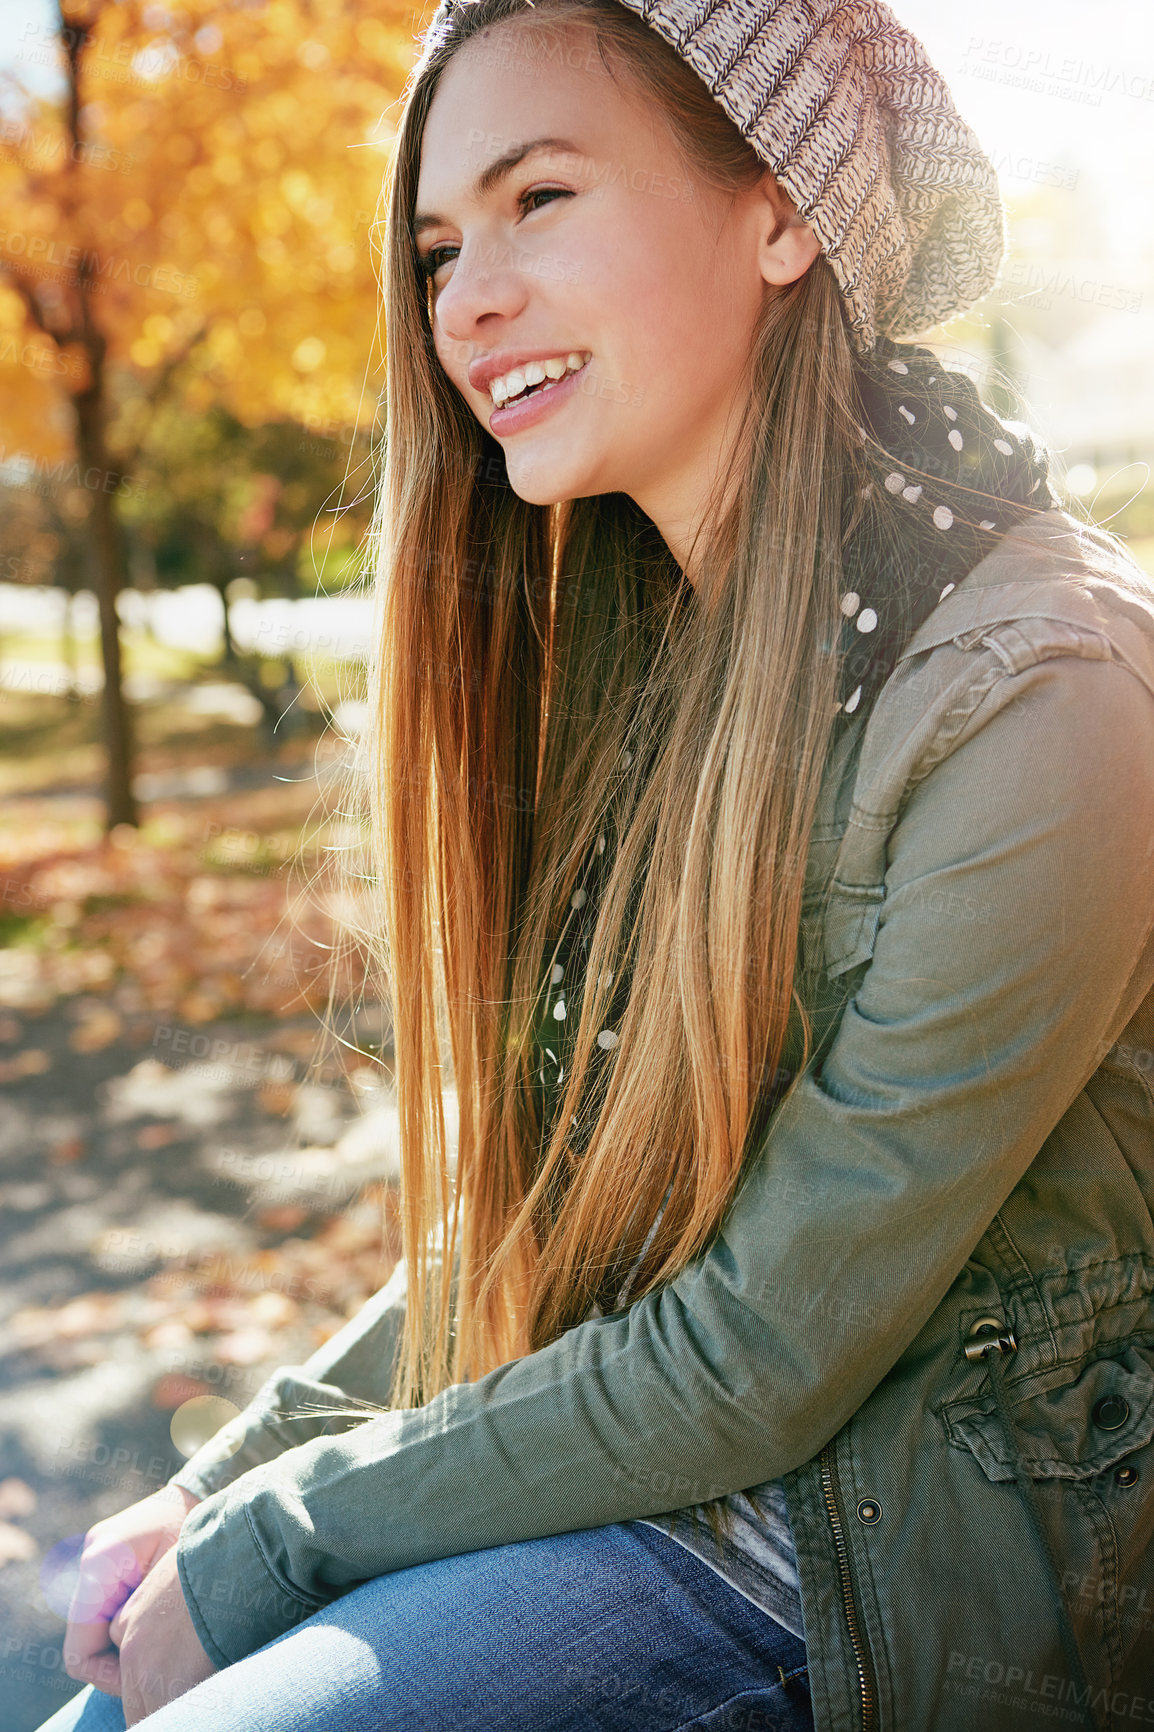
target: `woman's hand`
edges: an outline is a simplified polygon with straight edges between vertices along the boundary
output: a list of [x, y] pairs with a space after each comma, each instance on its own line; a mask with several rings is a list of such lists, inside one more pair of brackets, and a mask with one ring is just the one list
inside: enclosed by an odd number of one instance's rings
[[[199, 1501], [191, 1492], [168, 1484], [127, 1509], [93, 1526], [86, 1536], [79, 1562], [79, 1572], [68, 1614], [63, 1650], [64, 1667], [71, 1679], [92, 1684], [107, 1695], [125, 1695], [119, 1647], [121, 1633], [135, 1632], [138, 1620], [121, 1618], [127, 1602], [165, 1557], [169, 1557], [175, 1580], [175, 1543], [188, 1510]], [[213, 1669], [201, 1649], [201, 1659], [209, 1671]]]
[[186, 1605], [179, 1578], [175, 1544], [164, 1551], [110, 1623], [109, 1636], [119, 1650], [119, 1674], [126, 1727], [130, 1727], [217, 1671], [201, 1645]]

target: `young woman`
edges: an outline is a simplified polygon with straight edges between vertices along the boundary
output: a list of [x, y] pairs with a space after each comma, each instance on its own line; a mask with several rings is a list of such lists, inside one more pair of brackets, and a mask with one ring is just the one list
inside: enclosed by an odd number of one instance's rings
[[[910, 336], [967, 308], [992, 285], [1004, 239], [994, 173], [918, 43], [874, 0], [794, 5], [766, 0], [446, 0], [432, 22], [398, 135], [386, 242], [387, 440], [375, 552], [381, 627], [366, 781], [403, 1130], [405, 1258], [392, 1282], [304, 1367], [286, 1369], [162, 1491], [89, 1533], [66, 1636], [70, 1675], [93, 1684], [47, 1724], [64, 1728], [497, 1729], [816, 1727], [822, 1732], [1016, 1732], [1035, 1712], [1088, 1728], [1154, 1725], [1154, 589], [1112, 540], [1058, 510], [1039, 449]], [[459, 1099], [457, 1182], [450, 1182], [439, 1093], [448, 1055]]]

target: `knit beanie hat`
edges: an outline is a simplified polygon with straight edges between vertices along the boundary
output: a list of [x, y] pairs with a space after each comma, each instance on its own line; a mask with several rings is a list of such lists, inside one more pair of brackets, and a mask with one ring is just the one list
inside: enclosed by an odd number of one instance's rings
[[[915, 335], [964, 312], [992, 288], [1005, 250], [1005, 216], [995, 170], [920, 43], [880, 0], [620, 0], [649, 24], [701, 78], [752, 147], [773, 172], [817, 238], [838, 280], [855, 346], [863, 354], [873, 350], [878, 338]], [[441, 0], [425, 35], [425, 52], [436, 47], [467, 0]]]

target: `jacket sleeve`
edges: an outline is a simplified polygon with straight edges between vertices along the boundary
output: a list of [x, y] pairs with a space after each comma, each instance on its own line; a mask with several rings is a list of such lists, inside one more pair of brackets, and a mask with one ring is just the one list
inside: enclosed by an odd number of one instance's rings
[[387, 1283], [341, 1328], [301, 1366], [282, 1367], [269, 1378], [246, 1407], [209, 1439], [170, 1479], [203, 1500], [251, 1469], [343, 1423], [330, 1412], [335, 1407], [355, 1407], [360, 1403], [386, 1408], [406, 1310], [406, 1267], [402, 1258]]
[[[338, 1437], [315, 1437], [256, 1467], [194, 1509], [182, 1527], [177, 1565], [201, 1643], [219, 1666], [247, 1654], [361, 1581], [434, 1558], [672, 1510], [777, 1477], [810, 1460], [869, 1395], [931, 1316], [993, 1217], [1118, 1033], [1118, 1005], [1154, 919], [1154, 696], [1128, 667], [1105, 658], [1100, 647], [1019, 666], [989, 645], [949, 643], [922, 663], [927, 705], [939, 714], [888, 840], [885, 892], [872, 955], [823, 1055], [812, 1060], [748, 1154], [748, 1173], [713, 1243], [672, 1281], [620, 1312], [582, 1322], [545, 1348], [443, 1392], [421, 1409], [387, 1412]], [[941, 668], [961, 668], [941, 703]]]

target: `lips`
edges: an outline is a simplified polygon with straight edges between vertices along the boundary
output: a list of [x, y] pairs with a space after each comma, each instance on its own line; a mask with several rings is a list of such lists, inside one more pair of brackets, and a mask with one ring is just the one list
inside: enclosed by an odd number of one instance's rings
[[517, 370], [523, 370], [525, 366], [534, 361], [542, 363], [559, 358], [564, 358], [571, 353], [588, 354], [586, 350], [575, 344], [563, 345], [555, 344], [547, 348], [541, 347], [530, 350], [503, 349], [473, 359], [467, 370], [468, 381], [473, 390], [487, 395], [491, 381]]
[[535, 425], [544, 418], [554, 415], [567, 397], [576, 392], [585, 368], [568, 372], [559, 380], [522, 394], [506, 405], [493, 407], [488, 418], [489, 429], [496, 436], [512, 435]]

